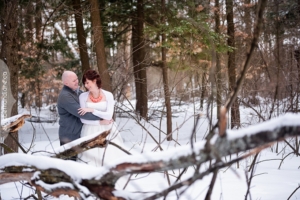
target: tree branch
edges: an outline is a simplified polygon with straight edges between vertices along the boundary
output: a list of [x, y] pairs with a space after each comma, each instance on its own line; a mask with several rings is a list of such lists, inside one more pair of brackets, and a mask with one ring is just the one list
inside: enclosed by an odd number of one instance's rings
[[[112, 163], [108, 166], [98, 168], [80, 163], [51, 158], [43, 156], [37, 156], [22, 154], [8, 154], [0, 157], [0, 176], [1, 184], [18, 180], [27, 180], [31, 184], [52, 195], [67, 194], [75, 195], [77, 191], [79, 196], [83, 197], [92, 194], [104, 199], [109, 199], [116, 196], [113, 193], [116, 181], [121, 177], [128, 174], [145, 173], [185, 168], [194, 165], [200, 165], [208, 161], [217, 161], [207, 172], [196, 175], [191, 179], [192, 183], [196, 178], [201, 178], [206, 175], [229, 164], [222, 163], [220, 158], [252, 149], [255, 149], [252, 153], [257, 153], [271, 144], [289, 137], [294, 137], [300, 134], [300, 115], [292, 114], [286, 114], [286, 115], [243, 129], [232, 131], [227, 131], [226, 135], [222, 137], [216, 135], [215, 138], [211, 138], [209, 145], [205, 145], [205, 141], [198, 142], [194, 144], [194, 149], [191, 149], [189, 145], [178, 147], [174, 149], [157, 153], [149, 152], [142, 154], [130, 155], [122, 157], [118, 162]], [[73, 171], [68, 168], [79, 168], [84, 166], [89, 167], [90, 171], [95, 170], [94, 174], [87, 178], [84, 173], [76, 172], [76, 178]], [[42, 167], [36, 162], [37, 158], [42, 163], [47, 163], [47, 166]], [[82, 192], [82, 187], [88, 188], [91, 194]], [[172, 186], [168, 189], [186, 185], [178, 182], [176, 187]], [[244, 155], [232, 163], [245, 158]], [[57, 183], [68, 183], [63, 186]], [[64, 170], [66, 166], [69, 170]], [[47, 189], [51, 186], [51, 190]], [[100, 144], [96, 142], [93, 144]]]

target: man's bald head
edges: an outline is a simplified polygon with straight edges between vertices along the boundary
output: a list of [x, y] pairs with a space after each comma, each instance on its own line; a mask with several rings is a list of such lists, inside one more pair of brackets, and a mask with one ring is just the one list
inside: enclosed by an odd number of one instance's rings
[[67, 86], [73, 90], [76, 90], [78, 87], [78, 78], [76, 74], [74, 72], [70, 71], [64, 71], [62, 75], [62, 81], [65, 86]]

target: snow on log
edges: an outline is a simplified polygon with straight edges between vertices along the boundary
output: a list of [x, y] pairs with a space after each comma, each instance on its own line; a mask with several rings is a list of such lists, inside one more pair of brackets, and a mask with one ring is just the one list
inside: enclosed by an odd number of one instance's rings
[[[285, 138], [299, 136], [300, 134], [300, 115], [292, 114], [287, 114], [283, 116], [273, 119], [269, 121], [238, 130], [232, 131], [227, 130], [225, 134], [221, 137], [217, 134], [211, 140], [198, 142], [194, 144], [193, 148], [189, 145], [177, 147], [177, 148], [161, 152], [149, 152], [122, 157], [106, 166], [102, 167], [95, 167], [75, 162], [41, 156], [14, 154], [8, 154], [0, 157], [0, 184], [15, 181], [19, 176], [19, 180], [26, 180], [34, 186], [46, 192], [55, 196], [61, 194], [65, 194], [79, 196], [83, 198], [90, 193], [102, 199], [122, 199], [122, 196], [116, 197], [115, 188], [116, 181], [121, 177], [128, 174], [145, 173], [184, 168], [195, 165], [199, 165], [208, 161], [212, 161], [212, 167], [221, 168], [225, 165], [219, 165], [225, 162], [221, 160], [223, 157], [249, 150], [256, 153], [267, 147], [274, 142], [284, 140]], [[86, 172], [89, 172], [87, 177]]]
[[0, 129], [1, 137], [7, 138], [6, 137], [9, 132], [15, 132], [17, 131], [24, 125], [25, 121], [26, 118], [30, 118], [32, 116], [28, 114], [19, 114], [5, 119], [1, 119], [1, 131]]
[[1, 130], [11, 132], [15, 132], [17, 131], [24, 125], [25, 121], [26, 118], [30, 118], [32, 116], [29, 114], [20, 114], [4, 119], [1, 120]]
[[61, 159], [69, 158], [85, 151], [94, 148], [99, 147], [97, 148], [102, 148], [106, 147], [107, 143], [106, 137], [110, 134], [111, 130], [106, 130], [108, 131], [103, 131], [102, 133], [98, 133], [84, 137], [78, 139], [71, 142], [67, 143], [64, 145], [54, 149], [52, 151], [50, 150], [46, 152], [39, 152], [35, 155], [40, 155], [49, 157], [58, 158], [63, 158]]

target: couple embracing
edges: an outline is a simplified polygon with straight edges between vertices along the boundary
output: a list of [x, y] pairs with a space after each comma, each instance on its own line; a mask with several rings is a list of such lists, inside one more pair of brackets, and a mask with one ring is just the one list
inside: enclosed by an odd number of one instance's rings
[[[77, 75], [71, 71], [65, 71], [62, 76], [62, 81], [64, 85], [59, 95], [57, 104], [58, 112], [60, 117], [59, 122], [59, 132], [60, 146], [82, 137], [98, 133], [111, 129], [111, 131], [107, 138], [109, 140], [123, 147], [123, 140], [116, 127], [112, 118], [114, 111], [114, 99], [112, 93], [101, 88], [101, 79], [99, 74], [94, 70], [88, 70], [83, 74], [82, 82], [87, 91], [88, 92], [82, 92], [79, 88]], [[96, 166], [102, 166], [111, 160], [117, 159], [121, 155], [125, 155], [122, 151], [112, 146], [109, 145], [105, 148], [97, 148], [91, 149], [80, 154], [76, 157], [72, 157], [71, 160], [75, 160]]]

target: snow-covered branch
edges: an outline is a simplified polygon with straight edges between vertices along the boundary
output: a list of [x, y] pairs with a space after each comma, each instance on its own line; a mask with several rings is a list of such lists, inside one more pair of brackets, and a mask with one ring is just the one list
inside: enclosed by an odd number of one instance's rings
[[[256, 125], [243, 129], [232, 131], [227, 130], [223, 137], [217, 136], [211, 139], [209, 143], [206, 141], [195, 143], [193, 150], [189, 145], [166, 151], [154, 153], [150, 152], [121, 157], [118, 161], [111, 162], [109, 165], [102, 167], [95, 167], [80, 163], [42, 156], [21, 154], [8, 154], [0, 157], [0, 184], [20, 180], [25, 180], [34, 186], [54, 196], [61, 194], [67, 194], [84, 198], [90, 195], [94, 195], [104, 199], [109, 199], [117, 196], [122, 198], [122, 191], [115, 192], [115, 185], [117, 180], [124, 175], [132, 174], [153, 172], [184, 168], [195, 165], [199, 165], [208, 161], [215, 161], [214, 165], [215, 169], [226, 166], [224, 163], [219, 165], [223, 157], [233, 154], [250, 150], [259, 151], [276, 141], [280, 141], [286, 138], [300, 135], [300, 115], [292, 114], [286, 114], [284, 116]], [[85, 173], [75, 170], [81, 168]]]
[[0, 135], [2, 138], [2, 142], [6, 138], [8, 133], [11, 132], [15, 132], [19, 130], [24, 124], [25, 123], [25, 119], [31, 117], [31, 115], [27, 114], [20, 114], [9, 118], [3, 119], [1, 120], [1, 124]]
[[27, 114], [20, 114], [9, 118], [3, 119], [1, 121], [1, 130], [9, 132], [14, 132], [18, 130], [23, 126], [24, 122], [25, 119], [31, 117], [31, 115]]
[[110, 130], [103, 132], [99, 134], [94, 134], [87, 137], [81, 138], [66, 144], [55, 149], [51, 152], [50, 151], [44, 152], [37, 152], [37, 155], [48, 156], [48, 157], [59, 158], [66, 159], [64, 158], [69, 158], [85, 151], [94, 148], [98, 147], [99, 148], [103, 148], [106, 146], [107, 142], [106, 137], [110, 134]]

